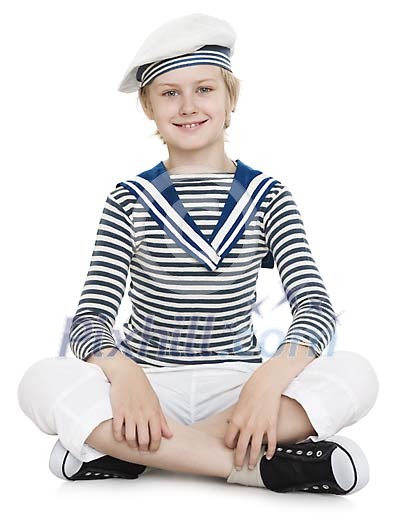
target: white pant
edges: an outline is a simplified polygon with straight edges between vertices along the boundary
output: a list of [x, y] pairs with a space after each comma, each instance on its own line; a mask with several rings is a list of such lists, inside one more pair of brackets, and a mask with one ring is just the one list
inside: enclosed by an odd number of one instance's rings
[[[46, 357], [34, 363], [25, 372], [18, 386], [18, 401], [23, 412], [46, 434], [58, 435], [64, 447], [80, 460], [86, 462], [104, 455], [84, 442], [94, 428], [104, 421], [113, 417], [110, 396], [111, 385], [101, 368], [97, 365], [72, 357]], [[290, 383], [282, 394], [295, 399], [303, 406], [317, 434], [309, 437], [316, 442], [336, 434], [340, 429], [353, 424], [366, 415], [374, 405], [378, 394], [379, 385], [376, 373], [366, 358], [354, 352], [339, 351], [329, 355], [324, 354], [307, 365]], [[229, 363], [192, 365], [165, 367], [143, 367], [147, 377], [158, 397], [164, 414], [178, 421], [188, 425], [224, 410], [238, 401], [242, 387], [254, 370], [259, 367], [260, 363]]]

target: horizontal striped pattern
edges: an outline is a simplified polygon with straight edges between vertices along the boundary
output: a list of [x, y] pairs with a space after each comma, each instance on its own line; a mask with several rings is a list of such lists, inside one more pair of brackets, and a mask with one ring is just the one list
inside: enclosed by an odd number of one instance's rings
[[308, 243], [302, 218], [291, 193], [287, 187], [283, 186], [267, 208], [264, 219], [264, 229], [266, 233], [267, 246], [273, 255], [293, 317], [292, 322], [282, 344], [289, 342], [309, 343], [318, 357], [329, 343], [334, 334], [336, 325], [336, 316], [328, 294], [313, 257]]
[[206, 45], [190, 53], [142, 65], [137, 70], [136, 75], [136, 79], [141, 82], [140, 87], [144, 87], [158, 76], [171, 70], [189, 66], [203, 64], [216, 65], [224, 68], [232, 72], [230, 58], [230, 49], [224, 46], [214, 45]]
[[[131, 315], [123, 325], [124, 336], [119, 349], [140, 365], [167, 366], [235, 361], [263, 362], [253, 329], [251, 315], [256, 298], [256, 281], [262, 260], [271, 250], [294, 318], [283, 342], [309, 343], [318, 357], [334, 335], [335, 314], [309, 248], [300, 214], [288, 188], [277, 181], [266, 196], [257, 213], [249, 223], [242, 236], [215, 271], [209, 271], [198, 261], [168, 237], [144, 207], [125, 188], [118, 186], [107, 197], [100, 220], [88, 274], [70, 330], [70, 347], [75, 356], [86, 361], [88, 356], [105, 348], [116, 346], [112, 331], [126, 286], [128, 271], [131, 277], [128, 295], [131, 302]], [[204, 235], [209, 238], [218, 221], [233, 179], [233, 173], [170, 175], [175, 187], [185, 207]]]

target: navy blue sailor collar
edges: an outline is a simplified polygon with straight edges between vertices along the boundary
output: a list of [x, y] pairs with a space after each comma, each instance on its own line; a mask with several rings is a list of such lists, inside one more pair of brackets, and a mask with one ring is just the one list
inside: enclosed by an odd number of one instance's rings
[[137, 175], [133, 179], [118, 183], [117, 187], [123, 187], [133, 194], [165, 232], [171, 238], [188, 253], [197, 259], [210, 271], [215, 271], [223, 259], [231, 250], [239, 240], [251, 219], [255, 216], [262, 202], [270, 190], [278, 181], [270, 176], [266, 176], [260, 171], [254, 169], [237, 159], [236, 168], [230, 189], [220, 217], [209, 239], [204, 235], [186, 210], [170, 177], [166, 167], [162, 161], [152, 168]]

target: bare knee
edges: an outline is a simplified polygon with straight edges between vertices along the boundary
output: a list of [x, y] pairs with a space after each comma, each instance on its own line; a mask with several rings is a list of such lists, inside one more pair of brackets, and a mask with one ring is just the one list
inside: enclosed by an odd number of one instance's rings
[[94, 428], [85, 441], [88, 445], [98, 450], [102, 444], [107, 442], [113, 438], [113, 420], [112, 418], [101, 422], [101, 423]]

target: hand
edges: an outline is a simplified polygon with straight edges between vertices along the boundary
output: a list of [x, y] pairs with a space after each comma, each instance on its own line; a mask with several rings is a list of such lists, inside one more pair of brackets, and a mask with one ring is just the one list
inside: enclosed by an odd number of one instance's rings
[[142, 452], [153, 452], [159, 449], [161, 437], [171, 438], [173, 434], [169, 427], [161, 408], [159, 400], [143, 370], [139, 367], [127, 368], [112, 376], [110, 394], [113, 411], [113, 431], [114, 437], [119, 443], [125, 438], [130, 447], [137, 448]]
[[258, 369], [252, 374], [243, 387], [237, 404], [232, 413], [224, 439], [225, 444], [230, 448], [235, 448], [235, 467], [242, 467], [248, 446], [251, 441], [249, 463], [249, 467], [254, 469], [261, 449], [264, 435], [267, 434], [268, 447], [266, 454], [266, 459], [271, 459], [276, 450], [277, 440], [277, 423], [281, 397], [281, 389], [269, 382], [263, 369]]

